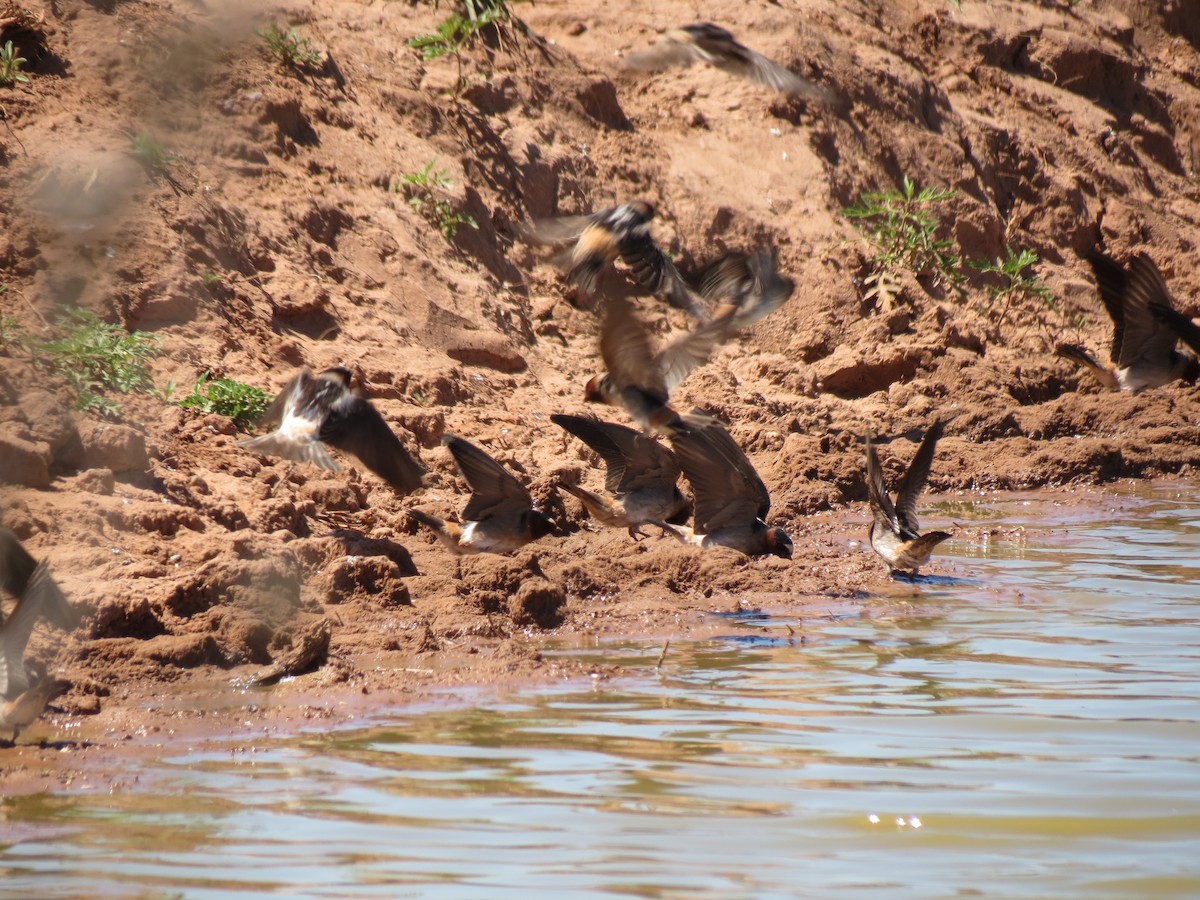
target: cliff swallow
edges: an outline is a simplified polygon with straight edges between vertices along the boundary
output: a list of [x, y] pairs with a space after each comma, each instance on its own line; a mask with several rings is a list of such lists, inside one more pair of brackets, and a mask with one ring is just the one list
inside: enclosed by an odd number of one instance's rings
[[885, 488], [883, 472], [876, 450], [868, 434], [866, 441], [868, 495], [873, 520], [869, 530], [870, 545], [888, 564], [891, 571], [904, 570], [915, 576], [920, 566], [927, 563], [935, 547], [953, 535], [946, 532], [936, 531], [920, 535], [916, 508], [917, 500], [928, 479], [937, 442], [945, 424], [937, 420], [927, 431], [909, 467], [902, 477], [893, 503]]
[[36, 685], [25, 690], [13, 699], [0, 706], [0, 728], [12, 728], [12, 737], [8, 744], [15, 744], [19, 732], [39, 718], [48, 704], [71, 689], [72, 683], [63, 679], [46, 678]]
[[78, 614], [71, 606], [50, 575], [45, 561], [36, 562], [11, 531], [0, 526], [0, 587], [18, 598], [12, 614], [0, 624], [0, 696], [11, 699], [29, 689], [29, 682], [24, 663], [24, 654], [35, 623], [41, 616], [68, 632], [78, 625]]
[[339, 469], [325, 448], [326, 444], [349, 453], [386, 482], [401, 496], [422, 486], [426, 469], [416, 462], [370, 401], [358, 390], [351, 390], [351, 372], [336, 366], [314, 376], [308, 368], [303, 369], [286, 384], [263, 416], [261, 422], [276, 429], [265, 435], [237, 443], [262, 454], [279, 456], [296, 461], [308, 461], [332, 472]]
[[730, 326], [735, 331], [748, 328], [776, 309], [791, 296], [795, 287], [795, 281], [778, 273], [776, 251], [772, 248], [748, 254], [742, 251], [730, 251], [706, 266], [697, 278], [698, 292], [706, 301], [720, 305], [731, 304], [737, 307]]
[[1072, 360], [1087, 368], [1102, 385], [1110, 389], [1137, 392], [1167, 384], [1180, 379], [1194, 384], [1200, 376], [1200, 362], [1197, 357], [1175, 350], [1182, 325], [1180, 320], [1172, 317], [1173, 307], [1168, 289], [1154, 262], [1144, 253], [1133, 257], [1127, 269], [1107, 255], [1096, 253], [1089, 257], [1102, 300], [1113, 322], [1113, 335], [1110, 353], [1111, 365], [1104, 365], [1083, 348], [1076, 345], [1060, 345], [1055, 349], [1058, 355]]
[[536, 243], [567, 246], [553, 257], [555, 263], [568, 270], [570, 280], [589, 295], [595, 292], [599, 276], [604, 267], [620, 258], [640, 284], [653, 293], [663, 297], [672, 305], [699, 315], [703, 312], [685, 280], [649, 234], [649, 225], [655, 214], [654, 207], [643, 201], [636, 201], [586, 215], [542, 219], [526, 224], [523, 237]]
[[649, 329], [633, 313], [631, 304], [625, 298], [614, 296], [606, 299], [600, 339], [600, 350], [607, 372], [589, 379], [585, 389], [585, 400], [623, 407], [644, 430], [667, 430], [679, 415], [669, 404], [670, 393], [695, 367], [707, 361], [713, 350], [731, 334], [731, 324], [738, 308], [730, 304], [722, 305], [711, 319], [675, 337], [656, 351], [652, 347]]
[[671, 446], [694, 495], [694, 526], [690, 529], [670, 527], [669, 531], [684, 542], [703, 547], [720, 546], [730, 547], [751, 556], [771, 554], [790, 560], [793, 550], [792, 540], [782, 528], [767, 525], [765, 520], [770, 508], [770, 498], [767, 488], [745, 454], [722, 424], [707, 416], [691, 413], [680, 417], [670, 432]]
[[652, 438], [621, 425], [578, 416], [555, 414], [550, 417], [553, 422], [580, 439], [601, 456], [607, 468], [605, 487], [613, 498], [607, 498], [575, 485], [560, 484], [561, 488], [578, 498], [594, 519], [609, 527], [627, 528], [631, 537], [641, 536], [640, 524], [665, 522], [679, 524], [685, 523], [690, 515], [690, 504], [676, 486], [681, 470], [673, 454]]
[[455, 554], [490, 552], [501, 553], [513, 551], [534, 540], [556, 531], [556, 525], [550, 517], [534, 508], [531, 494], [507, 469], [477, 446], [453, 434], [445, 434], [442, 439], [452, 455], [461, 476], [471, 489], [472, 494], [461, 515], [465, 525], [461, 526], [412, 508], [407, 511], [419, 522], [434, 531], [435, 535]]
[[752, 81], [775, 91], [794, 96], [802, 96], [829, 104], [835, 99], [831, 91], [787, 69], [735, 40], [730, 32], [712, 23], [703, 22], [665, 31], [652, 48], [627, 55], [624, 60], [626, 65], [636, 69], [659, 70], [674, 65], [690, 66], [693, 62], [702, 62]]

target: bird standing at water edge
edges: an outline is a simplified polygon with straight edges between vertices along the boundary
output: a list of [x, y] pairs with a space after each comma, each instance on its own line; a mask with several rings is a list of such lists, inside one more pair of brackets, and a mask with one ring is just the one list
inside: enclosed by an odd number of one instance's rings
[[927, 564], [935, 547], [953, 535], [946, 532], [936, 531], [921, 535], [916, 511], [917, 500], [928, 479], [937, 443], [943, 433], [944, 423], [937, 420], [927, 431], [910, 465], [901, 478], [894, 502], [886, 490], [882, 466], [869, 434], [866, 439], [866, 460], [869, 503], [872, 514], [872, 522], [869, 529], [869, 539], [872, 549], [887, 562], [891, 571], [908, 571], [915, 577], [920, 566]]

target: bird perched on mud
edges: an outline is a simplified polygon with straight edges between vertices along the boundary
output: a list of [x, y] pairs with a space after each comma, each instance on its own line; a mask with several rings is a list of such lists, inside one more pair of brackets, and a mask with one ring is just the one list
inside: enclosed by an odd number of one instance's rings
[[1113, 332], [1109, 365], [1103, 364], [1084, 348], [1077, 345], [1060, 344], [1056, 349], [1057, 355], [1082, 365], [1104, 386], [1110, 389], [1137, 392], [1181, 379], [1193, 385], [1200, 376], [1200, 361], [1192, 354], [1178, 352], [1175, 344], [1192, 322], [1174, 310], [1168, 289], [1154, 262], [1144, 253], [1134, 256], [1126, 269], [1106, 254], [1096, 253], [1089, 257], [1102, 300], [1113, 322]]
[[315, 376], [305, 367], [287, 383], [263, 415], [261, 423], [274, 428], [269, 434], [241, 441], [239, 445], [267, 455], [276, 455], [295, 461], [308, 461], [328, 470], [337, 471], [339, 467], [324, 446], [329, 445], [355, 456], [365, 466], [385, 481], [401, 496], [422, 487], [425, 468], [416, 462], [370, 401], [360, 391], [351, 388], [352, 375], [346, 368], [332, 367]]
[[677, 483], [681, 470], [673, 454], [652, 438], [619, 424], [579, 416], [556, 414], [550, 420], [577, 437], [602, 457], [607, 468], [605, 487], [612, 497], [604, 497], [576, 485], [560, 483], [561, 488], [579, 499], [592, 517], [605, 526], [627, 529], [631, 537], [641, 537], [640, 525], [663, 523], [684, 524], [690, 516], [691, 504], [678, 488]]
[[776, 309], [792, 295], [796, 283], [790, 278], [779, 273], [777, 267], [777, 255], [773, 247], [748, 253], [738, 250], [729, 251], [703, 268], [696, 281], [697, 290], [703, 299], [720, 307], [726, 303], [738, 307], [731, 323], [731, 329], [736, 331], [748, 328]]
[[626, 55], [624, 63], [631, 68], [645, 70], [661, 70], [673, 65], [689, 66], [695, 62], [707, 63], [719, 69], [743, 77], [777, 92], [830, 104], [835, 98], [831, 91], [787, 69], [735, 40], [729, 31], [707, 21], [667, 30], [651, 48]]
[[76, 627], [79, 617], [50, 575], [45, 560], [37, 563], [10, 530], [0, 527], [0, 587], [18, 599], [10, 616], [0, 624], [0, 695], [7, 699], [13, 699], [29, 688], [29, 679], [24, 662], [25, 650], [37, 620], [42, 617], [68, 632]]
[[680, 414], [669, 405], [670, 393], [694, 368], [706, 362], [716, 347], [728, 338], [738, 308], [731, 304], [721, 305], [712, 318], [693, 329], [676, 336], [657, 350], [653, 349], [649, 329], [633, 313], [632, 305], [623, 297], [613, 296], [606, 299], [600, 338], [600, 351], [607, 372], [590, 378], [585, 389], [585, 400], [623, 407], [643, 430], [668, 431]]
[[441, 439], [452, 455], [461, 476], [471, 489], [472, 494], [460, 517], [467, 523], [461, 526], [413, 508], [408, 509], [408, 513], [419, 522], [432, 530], [441, 542], [455, 554], [510, 552], [557, 530], [554, 521], [544, 513], [534, 509], [531, 494], [507, 469], [480, 448], [458, 436], [447, 434]]
[[752, 556], [772, 554], [790, 560], [793, 549], [792, 540], [782, 528], [767, 525], [765, 520], [770, 508], [769, 492], [751, 463], [725, 427], [709, 416], [694, 412], [680, 416], [670, 431], [671, 446], [694, 495], [694, 523], [691, 529], [668, 526], [660, 526], [686, 543], [703, 547], [726, 546]]
[[915, 577], [920, 566], [927, 564], [935, 547], [953, 535], [938, 530], [921, 535], [916, 510], [917, 499], [927, 483], [937, 443], [943, 431], [944, 422], [936, 421], [927, 431], [910, 465], [900, 480], [894, 503], [886, 491], [883, 472], [875, 447], [868, 434], [866, 441], [866, 462], [869, 503], [873, 518], [868, 532], [871, 548], [888, 563], [891, 572], [908, 571]]
[[46, 678], [37, 684], [25, 690], [13, 699], [0, 706], [0, 728], [12, 728], [12, 737], [8, 742], [10, 746], [15, 743], [20, 731], [38, 719], [42, 714], [48, 704], [71, 689], [72, 683], [66, 680], [54, 678]]
[[643, 201], [635, 201], [586, 215], [539, 219], [526, 224], [522, 236], [529, 242], [547, 245], [566, 245], [551, 260], [568, 271], [568, 277], [589, 296], [594, 294], [602, 268], [620, 258], [641, 285], [653, 293], [663, 297], [672, 305], [700, 316], [703, 310], [675, 266], [650, 236], [649, 225], [655, 214], [654, 207]]

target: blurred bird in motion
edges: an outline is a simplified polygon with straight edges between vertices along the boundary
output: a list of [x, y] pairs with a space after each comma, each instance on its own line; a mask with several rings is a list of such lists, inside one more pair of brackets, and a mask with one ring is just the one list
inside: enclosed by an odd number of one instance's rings
[[1083, 346], [1059, 343], [1055, 353], [1086, 368], [1103, 387], [1135, 393], [1181, 380], [1193, 385], [1200, 376], [1200, 361], [1194, 354], [1178, 352], [1176, 345], [1181, 336], [1199, 354], [1200, 346], [1196, 326], [1186, 317], [1174, 310], [1170, 294], [1158, 268], [1146, 253], [1137, 254], [1125, 268], [1104, 253], [1094, 253], [1089, 258], [1103, 303], [1114, 325], [1108, 364], [1100, 362]]
[[403, 496], [422, 486], [425, 468], [416, 462], [370, 401], [359, 391], [351, 388], [352, 375], [348, 369], [334, 366], [315, 376], [305, 367], [285, 385], [262, 417], [261, 424], [275, 428], [269, 434], [237, 442], [242, 446], [265, 455], [276, 455], [295, 461], [306, 461], [336, 472], [339, 467], [330, 456], [325, 444], [351, 454]]
[[883, 470], [874, 445], [868, 435], [866, 439], [866, 458], [868, 493], [872, 519], [869, 529], [869, 539], [872, 549], [887, 562], [891, 571], [909, 571], [915, 578], [920, 567], [928, 562], [935, 547], [953, 535], [938, 530], [921, 535], [916, 510], [917, 500], [928, 480], [937, 442], [943, 433], [944, 423], [937, 420], [927, 431], [911, 463], [900, 480], [894, 503], [885, 488]]
[[0, 728], [12, 728], [12, 736], [8, 743], [15, 744], [20, 731], [38, 719], [53, 700], [66, 693], [72, 688], [72, 682], [55, 678], [46, 678], [0, 706]]
[[42, 617], [68, 632], [78, 626], [79, 616], [50, 575], [45, 560], [37, 562], [21, 544], [14, 533], [0, 526], [0, 587], [18, 599], [8, 620], [0, 619], [0, 696], [11, 700], [29, 689], [30, 684], [24, 661], [25, 651], [37, 620]]
[[643, 201], [635, 201], [591, 214], [534, 220], [524, 226], [523, 236], [528, 242], [545, 245], [566, 245], [551, 258], [557, 265], [567, 270], [569, 279], [589, 296], [595, 293], [600, 275], [604, 267], [620, 259], [644, 288], [666, 300], [673, 306], [701, 316], [704, 310], [693, 295], [686, 281], [650, 235], [649, 225], [655, 214], [653, 206]]
[[459, 525], [414, 508], [406, 510], [416, 521], [431, 529], [439, 540], [455, 554], [510, 552], [557, 530], [552, 519], [544, 513], [535, 509], [531, 495], [512, 473], [480, 448], [458, 436], [446, 433], [441, 440], [449, 450], [461, 476], [473, 492], [461, 516], [466, 525]]
[[675, 65], [688, 66], [696, 62], [706, 63], [778, 92], [832, 105], [836, 98], [832, 91], [797, 74], [738, 42], [729, 31], [708, 21], [667, 30], [653, 47], [629, 54], [623, 60], [628, 67], [643, 70], [660, 70]]

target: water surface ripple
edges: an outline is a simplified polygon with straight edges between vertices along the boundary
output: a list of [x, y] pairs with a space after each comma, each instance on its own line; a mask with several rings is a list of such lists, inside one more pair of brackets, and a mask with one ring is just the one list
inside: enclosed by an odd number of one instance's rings
[[715, 898], [828, 897], [1200, 897], [1200, 633], [1196, 597], [1200, 574], [1200, 490], [1139, 488], [1080, 508], [1037, 499], [947, 506], [942, 519], [1027, 530], [942, 545], [957, 575], [893, 588], [857, 616], [793, 619], [784, 614], [729, 619], [727, 637], [673, 646], [656, 676], [657, 643], [550, 649], [635, 665], [645, 674], [614, 684], [494, 699], [473, 708], [399, 711], [371, 727], [165, 757], [146, 766], [137, 785], [109, 795], [52, 794], [7, 799], [3, 897], [234, 898], [268, 894], [329, 898], [594, 897]]

